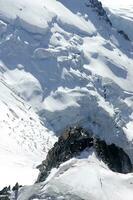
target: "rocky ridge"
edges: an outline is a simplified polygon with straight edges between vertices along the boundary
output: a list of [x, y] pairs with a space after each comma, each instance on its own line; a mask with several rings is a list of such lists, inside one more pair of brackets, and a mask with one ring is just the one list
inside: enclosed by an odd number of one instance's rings
[[37, 182], [41, 182], [45, 180], [49, 174], [52, 168], [57, 168], [60, 166], [59, 165], [73, 157], [79, 156], [81, 152], [87, 148], [89, 149], [93, 147], [98, 157], [113, 171], [120, 173], [129, 173], [133, 170], [131, 161], [127, 154], [124, 152], [122, 148], [118, 147], [114, 144], [110, 144], [110, 145], [106, 144], [106, 142], [100, 139], [95, 137], [87, 131], [80, 127], [71, 127], [64, 131], [64, 132], [59, 138], [57, 142], [55, 143], [53, 147], [48, 153], [46, 160], [43, 161], [42, 164], [38, 166], [39, 170], [40, 170], [40, 174], [38, 178]]

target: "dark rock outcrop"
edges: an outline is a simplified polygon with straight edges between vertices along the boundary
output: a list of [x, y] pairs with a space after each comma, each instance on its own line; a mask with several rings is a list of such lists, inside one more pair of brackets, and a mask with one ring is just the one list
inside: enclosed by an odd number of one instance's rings
[[59, 137], [58, 142], [56, 142], [53, 148], [49, 151], [45, 161], [43, 161], [41, 165], [37, 167], [39, 168], [41, 173], [40, 174], [38, 178], [38, 182], [44, 181], [50, 172], [52, 168], [57, 167], [62, 163], [77, 155], [87, 147], [89, 147], [93, 146], [93, 139], [87, 134], [88, 133], [81, 128], [74, 127], [76, 128], [70, 128], [65, 131], [63, 135]]
[[122, 35], [126, 40], [130, 41], [129, 37], [128, 36], [123, 30], [119, 30], [118, 33]]
[[41, 182], [44, 181], [49, 174], [52, 168], [56, 167], [57, 168], [62, 163], [70, 159], [71, 158], [76, 156], [80, 154], [80, 152], [81, 152], [87, 148], [93, 147], [95, 150], [99, 158], [103, 160], [108, 166], [111, 170], [116, 172], [123, 173], [127, 173], [132, 172], [132, 165], [130, 160], [128, 156], [123, 150], [123, 149], [116, 146], [115, 144], [107, 145], [106, 142], [101, 140], [97, 138], [92, 137], [87, 131], [80, 127], [76, 127], [72, 128], [66, 129], [63, 135], [59, 137], [58, 142], [56, 142], [53, 148], [49, 151], [45, 161], [42, 162], [42, 164], [38, 166], [39, 170], [40, 170], [40, 174], [38, 178], [37, 182]]
[[106, 142], [99, 139], [96, 139], [95, 144], [94, 144], [98, 157], [102, 159], [103, 162], [107, 164], [109, 168], [113, 171], [121, 173], [125, 173], [132, 172], [132, 165], [130, 160], [128, 156], [123, 150], [122, 148], [116, 146], [115, 144], [107, 145]]
[[4, 187], [0, 192], [0, 200], [10, 200], [10, 186], [8, 187]]
[[0, 200], [8, 200], [12, 199], [13, 200], [17, 200], [18, 196], [18, 192], [19, 190], [22, 186], [17, 183], [16, 183], [14, 187], [13, 188], [9, 187], [11, 186], [5, 187], [0, 191]]

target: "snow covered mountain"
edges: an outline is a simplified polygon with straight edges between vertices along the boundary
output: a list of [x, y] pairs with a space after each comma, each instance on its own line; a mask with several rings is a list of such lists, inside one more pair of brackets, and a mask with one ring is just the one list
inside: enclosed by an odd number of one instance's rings
[[[17, 182], [23, 185], [32, 184], [37, 179], [38, 171], [35, 167], [41, 163], [45, 158], [48, 151], [66, 127], [78, 125], [90, 131], [96, 136], [104, 140], [109, 144], [113, 143], [122, 148], [128, 155], [133, 163], [133, 135], [132, 131], [133, 127], [133, 68], [132, 22], [133, 3], [129, 1], [126, 12], [121, 6], [117, 5], [118, 9], [114, 9], [115, 4], [107, 3], [103, 0], [105, 7], [107, 7], [107, 15], [102, 6], [97, 0], [25, 0], [21, 1], [13, 0], [0, 0], [0, 109], [1, 113], [0, 120], [0, 156], [1, 160], [0, 173], [0, 186], [13, 185]], [[102, 162], [97, 157], [94, 150], [82, 152], [82, 158], [74, 158], [61, 165], [58, 169], [54, 169], [46, 181], [29, 187], [22, 188], [20, 192], [19, 200], [37, 199], [87, 199], [132, 200], [132, 190], [133, 174], [120, 174], [113, 172]], [[118, 20], [121, 22], [118, 27]], [[127, 17], [130, 23], [126, 21]], [[126, 28], [128, 23], [129, 29]], [[129, 40], [125, 36], [129, 36]]]
[[25, 103], [22, 99], [18, 97], [5, 81], [2, 78], [0, 81], [0, 109], [1, 113], [0, 120], [0, 158], [1, 162], [0, 171], [0, 188], [10, 184], [10, 185], [14, 185], [17, 180], [23, 184], [32, 184], [36, 179], [38, 175], [38, 171], [36, 167], [46, 155], [48, 151], [52, 146], [55, 140], [53, 135], [52, 138], [52, 133], [43, 126], [38, 117], [32, 109], [30, 105]]
[[101, 1], [103, 4], [104, 8], [105, 8], [109, 18], [111, 21], [114, 27], [115, 27], [121, 31], [123, 31], [128, 35], [129, 39], [133, 41], [133, 9], [133, 5], [132, 0], [121, 1], [121, 0], [114, 1], [108, 0], [101, 0]]

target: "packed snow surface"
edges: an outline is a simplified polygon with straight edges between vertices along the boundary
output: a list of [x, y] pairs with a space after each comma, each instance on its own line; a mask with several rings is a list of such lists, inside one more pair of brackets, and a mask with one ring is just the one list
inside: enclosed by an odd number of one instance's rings
[[[0, 157], [2, 161], [0, 168], [0, 186], [12, 184], [18, 181], [23, 185], [33, 183], [37, 176], [38, 172], [35, 168], [45, 157], [47, 152], [56, 140], [52, 133], [59, 134], [68, 126], [77, 124], [83, 126], [102, 138], [108, 143], [114, 143], [124, 149], [133, 161], [133, 131], [133, 69], [133, 50], [132, 43], [126, 39], [113, 27], [92, 8], [88, 6], [88, 0], [68, 0], [62, 0], [58, 1], [54, 0], [25, 0], [21, 1], [15, 0], [0, 0], [0, 110], [1, 114], [0, 119]], [[92, 189], [94, 185], [92, 175], [97, 183], [97, 188], [101, 187], [96, 174], [100, 172], [100, 177], [105, 177], [105, 193], [109, 192], [111, 182], [111, 191], [114, 191], [114, 195], [111, 200], [115, 198], [114, 184], [116, 179], [116, 187], [120, 182], [119, 190], [123, 193], [119, 196], [119, 191], [116, 196], [118, 200], [128, 199], [123, 194], [125, 190], [120, 188], [124, 184], [126, 184], [125, 194], [129, 194], [129, 200], [131, 199], [132, 185], [127, 185], [129, 175], [117, 175], [102, 167], [93, 164], [96, 170], [91, 169], [87, 161], [79, 160], [76, 168], [68, 169], [68, 177], [66, 172], [64, 181], [69, 182], [70, 176], [74, 169], [77, 177], [79, 169], [83, 174], [88, 171], [88, 178], [87, 183]], [[73, 180], [71, 184], [68, 188], [76, 184], [76, 190], [78, 190], [77, 183]], [[113, 13], [114, 20], [119, 16], [117, 11]], [[97, 199], [102, 196], [104, 198], [100, 189], [99, 196], [94, 197]], [[126, 19], [123, 24], [120, 29], [126, 26]], [[91, 176], [92, 182], [89, 182], [89, 175]], [[62, 178], [60, 181], [58, 187], [62, 184]], [[129, 14], [125, 10], [125, 15]], [[132, 28], [129, 31], [131, 34]]]
[[127, 0], [123, 1], [119, 0], [115, 1], [109, 0], [101, 0], [101, 3], [102, 1], [104, 7], [106, 8], [107, 12], [108, 15], [112, 23], [117, 29], [122, 30], [127, 34], [129, 38], [133, 41], [133, 1], [131, 0]]
[[31, 108], [31, 106], [27, 104], [13, 92], [11, 88], [1, 79], [0, 82], [0, 113], [1, 111], [0, 120], [0, 158], [1, 162], [0, 169], [0, 188], [10, 184], [10, 185], [14, 185], [17, 180], [22, 183], [22, 185], [34, 183], [38, 175], [38, 170], [35, 168], [46, 155], [48, 151], [52, 146], [55, 140], [51, 133], [47, 129], [43, 127], [38, 117]]
[[62, 200], [86, 200], [90, 199], [95, 200], [101, 200], [99, 199], [106, 200], [132, 200], [133, 178], [133, 174], [123, 175], [124, 174], [115, 173], [109, 170], [106, 165], [99, 160], [97, 158], [94, 151], [89, 153], [86, 151], [82, 153], [81, 158], [75, 158], [68, 161], [61, 165], [59, 169], [53, 169], [53, 170], [49, 178], [43, 183], [37, 184], [31, 187], [23, 188], [19, 195], [18, 200], [27, 200], [36, 196], [35, 200], [43, 199], [47, 200], [51, 199]]

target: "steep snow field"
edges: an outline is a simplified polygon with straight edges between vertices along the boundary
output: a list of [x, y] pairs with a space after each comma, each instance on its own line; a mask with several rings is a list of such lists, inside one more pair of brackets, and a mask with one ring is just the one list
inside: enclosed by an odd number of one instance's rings
[[[2, 114], [0, 117], [0, 156], [3, 161], [0, 170], [1, 176], [9, 170], [9, 174], [3, 181], [0, 177], [0, 185], [7, 185], [18, 181], [22, 184], [31, 184], [36, 178], [38, 172], [33, 168], [44, 159], [48, 150], [57, 139], [51, 134], [59, 135], [64, 128], [71, 125], [78, 124], [83, 126], [90, 130], [96, 135], [98, 135], [109, 143], [114, 143], [123, 148], [128, 154], [133, 162], [133, 135], [132, 131], [133, 127], [133, 52], [132, 43], [119, 34], [116, 29], [111, 27], [104, 17], [100, 17], [95, 9], [89, 6], [88, 0], [68, 0], [25, 0], [21, 1], [15, 0], [0, 0], [0, 103], [0, 111]], [[97, 171], [101, 170], [100, 176], [105, 175], [106, 185], [110, 183], [110, 176], [112, 176], [112, 192], [115, 179], [119, 186], [119, 182], [123, 186], [123, 179], [126, 186], [125, 195], [131, 188], [127, 183], [128, 177], [130, 180], [130, 175], [117, 175], [106, 169], [94, 165]], [[88, 160], [84, 161], [80, 160], [75, 168], [75, 175], [80, 169], [84, 176], [84, 171], [88, 171], [88, 179], [92, 169], [86, 165], [82, 167]], [[71, 166], [65, 179], [63, 184], [69, 181], [69, 176], [72, 172]], [[121, 200], [125, 199], [122, 193], [117, 199]], [[61, 190], [60, 186], [62, 182], [61, 178], [57, 190]], [[91, 189], [95, 185], [91, 184], [88, 180]], [[101, 192], [101, 198], [106, 199]], [[94, 173], [94, 180], [98, 176]], [[72, 187], [77, 183], [72, 182]]]
[[122, 1], [120, 0], [115, 1], [109, 0], [101, 0], [101, 3], [102, 1], [104, 7], [106, 8], [108, 15], [110, 19], [113, 24], [117, 29], [122, 30], [127, 34], [132, 41], [133, 41], [133, 1], [131, 0]]
[[10, 184], [11, 185], [15, 185], [16, 181], [20, 182], [24, 185], [26, 184], [30, 184], [34, 183], [38, 175], [38, 170], [35, 168], [41, 161], [46, 155], [48, 151], [52, 146], [54, 141], [55, 141], [54, 137], [41, 123], [38, 116], [34, 112], [31, 108], [31, 106], [27, 104], [13, 92], [11, 88], [7, 85], [3, 79], [0, 79], [0, 114], [1, 112], [0, 119], [0, 158], [1, 162], [0, 169], [0, 188]]

